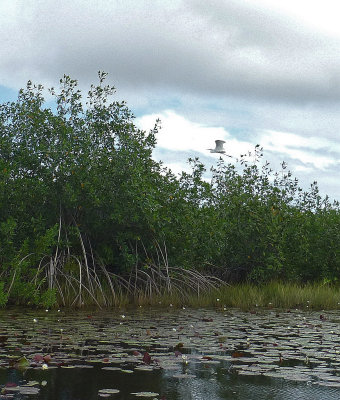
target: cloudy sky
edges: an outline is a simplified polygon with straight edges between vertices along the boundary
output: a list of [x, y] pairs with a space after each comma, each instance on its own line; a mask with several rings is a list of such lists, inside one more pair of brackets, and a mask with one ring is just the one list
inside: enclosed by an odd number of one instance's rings
[[136, 123], [144, 130], [152, 128], [157, 117], [163, 121], [154, 157], [162, 160], [176, 172], [188, 168], [186, 159], [197, 156], [209, 167], [217, 162], [218, 157], [206, 150], [214, 145], [214, 139], [225, 139], [228, 153], [235, 157], [259, 144], [263, 146], [265, 157], [277, 168], [284, 159], [305, 189], [314, 180], [318, 181], [321, 193], [340, 200], [340, 182], [338, 178], [340, 159], [339, 129], [340, 125], [340, 25], [338, 20], [340, 4], [337, 0], [106, 0], [0, 0], [0, 102], [15, 99], [18, 89], [24, 86], [29, 79], [47, 86], [56, 85], [60, 77], [65, 73], [76, 79], [85, 90], [96, 81], [98, 69], [109, 73], [109, 80], [117, 89], [116, 97], [120, 100], [126, 100], [136, 116]]

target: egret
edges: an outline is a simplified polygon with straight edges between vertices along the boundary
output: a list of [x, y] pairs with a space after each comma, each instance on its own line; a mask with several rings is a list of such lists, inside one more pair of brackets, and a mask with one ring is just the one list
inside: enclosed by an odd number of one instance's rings
[[229, 155], [225, 154], [225, 151], [223, 145], [226, 142], [223, 140], [215, 140], [216, 147], [213, 149], [207, 149], [212, 153], [218, 153], [223, 154], [229, 157], [232, 157]]

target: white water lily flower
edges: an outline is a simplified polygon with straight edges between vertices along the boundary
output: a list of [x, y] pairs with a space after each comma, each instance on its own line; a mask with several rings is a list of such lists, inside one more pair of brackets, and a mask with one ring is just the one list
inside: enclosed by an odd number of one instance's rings
[[188, 364], [188, 359], [186, 355], [182, 355], [182, 360], [184, 364]]

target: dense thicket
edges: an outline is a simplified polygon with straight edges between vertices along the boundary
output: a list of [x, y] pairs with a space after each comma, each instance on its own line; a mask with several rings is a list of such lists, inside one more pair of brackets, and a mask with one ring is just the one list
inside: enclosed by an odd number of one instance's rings
[[60, 80], [60, 90], [50, 89], [57, 106], [46, 109], [42, 86], [29, 82], [26, 89], [20, 91], [17, 101], [0, 105], [0, 283], [2, 302], [28, 299], [34, 303], [53, 303], [61, 284], [57, 277], [63, 276], [71, 285], [76, 276], [91, 273], [97, 280], [96, 268], [101, 270], [98, 279], [108, 273], [112, 276], [127, 276], [138, 269], [147, 271], [153, 264], [189, 268], [213, 274], [227, 281], [250, 280], [260, 282], [276, 279], [300, 281], [321, 280], [332, 282], [337, 281], [340, 270], [340, 218], [338, 205], [320, 197], [315, 182], [308, 192], [303, 191], [284, 164], [280, 172], [273, 172], [262, 159], [261, 149], [257, 146], [252, 154], [243, 155], [237, 163], [227, 163], [221, 159], [213, 170], [211, 183], [202, 178], [206, 169], [198, 159], [190, 160], [192, 173], [177, 177], [151, 157], [156, 143], [158, 124], [148, 133], [135, 128], [132, 114], [124, 102], [110, 101], [114, 88], [104, 84], [105, 74], [99, 72], [99, 85], [91, 86], [85, 105], [75, 81], [66, 76]]

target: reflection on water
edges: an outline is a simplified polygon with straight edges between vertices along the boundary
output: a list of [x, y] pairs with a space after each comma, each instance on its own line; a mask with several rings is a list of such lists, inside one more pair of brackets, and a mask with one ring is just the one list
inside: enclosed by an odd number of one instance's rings
[[273, 310], [265, 310], [249, 313], [238, 310], [146, 309], [92, 312], [56, 311], [39, 311], [12, 309], [0, 312], [0, 381], [2, 392], [0, 399], [19, 399], [78, 400], [105, 398], [114, 399], [132, 399], [145, 398], [162, 400], [270, 399], [340, 399], [340, 335], [340, 313], [336, 311], [321, 315], [315, 312], [280, 312]]

